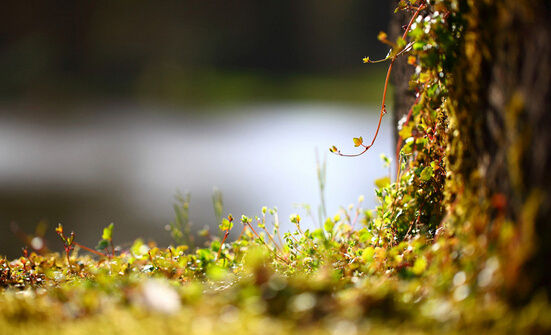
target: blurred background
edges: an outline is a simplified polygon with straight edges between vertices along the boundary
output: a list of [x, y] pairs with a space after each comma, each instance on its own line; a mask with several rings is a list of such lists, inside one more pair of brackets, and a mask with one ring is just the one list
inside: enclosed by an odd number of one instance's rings
[[[391, 125], [386, 117], [376, 145], [363, 157], [352, 159], [329, 155], [328, 148], [333, 145], [353, 153], [352, 137], [362, 136], [367, 142], [375, 132], [386, 67], [362, 64], [362, 57], [383, 58], [389, 50], [377, 40], [378, 31], [386, 31], [393, 6], [389, 2], [370, 0], [316, 1], [312, 0], [156, 1], [39, 1], [4, 2], [0, 7], [0, 254], [12, 258], [20, 256], [24, 244], [13, 231], [33, 234], [40, 222], [47, 224], [44, 242], [55, 251], [63, 248], [53, 229], [61, 222], [67, 231], [75, 230], [77, 242], [93, 247], [101, 237], [103, 227], [115, 222], [114, 242], [121, 245], [140, 237], [166, 247], [172, 239], [164, 227], [174, 219], [173, 205], [178, 191], [191, 193], [190, 216], [194, 230], [207, 225], [218, 229], [211, 198], [214, 187], [222, 191], [224, 214], [260, 216], [262, 206], [276, 207], [283, 223], [294, 212], [306, 217], [302, 203], [310, 204], [315, 217], [320, 200], [315, 157], [322, 166], [326, 156], [326, 202], [328, 215], [336, 214], [340, 206], [346, 207], [364, 193], [367, 207], [375, 207], [373, 180], [388, 174], [379, 157], [382, 152], [392, 157]], [[306, 226], [315, 224], [310, 220], [303, 219]]]

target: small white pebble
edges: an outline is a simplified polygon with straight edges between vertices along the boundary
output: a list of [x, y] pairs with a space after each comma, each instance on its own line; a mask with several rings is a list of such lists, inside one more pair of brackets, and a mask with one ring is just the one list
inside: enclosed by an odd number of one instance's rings
[[144, 283], [142, 287], [141, 298], [143, 304], [148, 310], [165, 314], [173, 314], [179, 311], [181, 307], [181, 303], [180, 298], [177, 292], [165, 282], [157, 279], [158, 280], [149, 280]]

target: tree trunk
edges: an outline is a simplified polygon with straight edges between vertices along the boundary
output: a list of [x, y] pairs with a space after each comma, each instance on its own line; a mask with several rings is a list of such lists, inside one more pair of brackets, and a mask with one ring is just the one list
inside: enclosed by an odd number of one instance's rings
[[[491, 248], [498, 250], [506, 278], [504, 283], [510, 301], [522, 303], [538, 290], [543, 288], [551, 294], [551, 195], [551, 112], [551, 26], [551, 3], [545, 0], [538, 1], [498, 0], [485, 1], [463, 0], [459, 3], [466, 26], [462, 35], [460, 59], [454, 74], [454, 88], [451, 92], [448, 168], [453, 174], [447, 185], [448, 190], [457, 195], [455, 206], [456, 228], [477, 237]], [[510, 226], [514, 236], [505, 242], [504, 233]]]
[[[415, 100], [414, 92], [409, 87], [409, 82], [414, 72], [414, 67], [407, 64], [407, 57], [398, 57], [393, 64], [393, 69], [391, 73], [391, 81], [394, 87], [393, 125], [398, 125], [400, 120], [408, 113]], [[401, 10], [391, 16], [391, 20], [389, 28], [389, 39], [392, 41], [396, 41], [398, 37], [402, 36], [404, 32], [403, 26], [407, 26], [411, 17], [410, 13]], [[391, 1], [391, 8], [392, 14], [398, 6], [399, 0]], [[398, 132], [400, 130], [395, 126], [394, 131], [394, 138], [396, 144], [399, 138]]]

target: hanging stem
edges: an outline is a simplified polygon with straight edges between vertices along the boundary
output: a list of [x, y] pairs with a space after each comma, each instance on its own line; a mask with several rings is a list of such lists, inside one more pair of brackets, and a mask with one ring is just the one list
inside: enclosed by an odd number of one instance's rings
[[[343, 154], [334, 146], [329, 150], [332, 152], [345, 157], [354, 157], [359, 156], [363, 154], [373, 146], [378, 135], [382, 121], [383, 116], [386, 114], [386, 98], [387, 92], [390, 76], [394, 62], [398, 56], [408, 51], [411, 46], [409, 43], [404, 49], [397, 53], [392, 56], [390, 62], [385, 81], [381, 106], [381, 111], [379, 117], [378, 123], [375, 134], [370, 144], [368, 145], [363, 144], [361, 137], [358, 139], [353, 139], [357, 146], [361, 146], [365, 149], [359, 153], [355, 154]], [[413, 23], [422, 10], [427, 8], [425, 1], [417, 7], [404, 32], [402, 39], [405, 40], [410, 30]], [[367, 58], [363, 61], [369, 63], [375, 63], [379, 61], [372, 61]], [[389, 58], [387, 57], [385, 60]]]

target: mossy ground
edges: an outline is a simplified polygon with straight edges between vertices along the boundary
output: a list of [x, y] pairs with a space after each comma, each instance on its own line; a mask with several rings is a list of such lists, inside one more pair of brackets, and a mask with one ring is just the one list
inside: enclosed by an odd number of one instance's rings
[[[86, 255], [79, 256], [73, 249], [69, 258], [59, 254], [39, 255], [32, 253], [12, 261], [0, 260], [0, 325], [4, 334], [67, 334], [84, 333], [113, 334], [123, 332], [138, 334], [164, 333], [217, 334], [223, 333], [280, 334], [296, 333], [315, 334], [342, 334], [382, 333], [397, 334], [486, 332], [500, 334], [506, 332], [537, 333], [551, 330], [551, 308], [544, 295], [539, 295], [525, 308], [514, 310], [499, 297], [505, 274], [498, 258], [491, 258], [480, 264], [486, 256], [483, 249], [458, 243], [457, 237], [445, 234], [429, 241], [420, 235], [397, 244], [384, 242], [389, 231], [370, 226], [374, 222], [369, 213], [358, 208], [328, 219], [323, 229], [302, 232], [298, 215], [291, 218], [298, 232], [281, 235], [284, 244], [277, 246], [269, 241], [279, 238], [279, 232], [268, 233], [265, 212], [252, 226], [250, 218], [242, 217], [243, 232], [236, 242], [221, 244], [216, 237], [203, 248], [189, 250], [186, 246], [164, 249], [137, 240], [131, 248], [101, 257]], [[226, 219], [221, 228], [231, 227], [232, 219]], [[472, 267], [479, 267], [476, 275]]]

